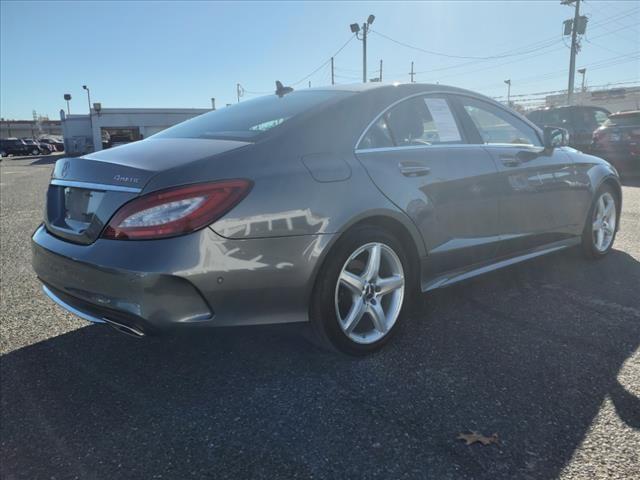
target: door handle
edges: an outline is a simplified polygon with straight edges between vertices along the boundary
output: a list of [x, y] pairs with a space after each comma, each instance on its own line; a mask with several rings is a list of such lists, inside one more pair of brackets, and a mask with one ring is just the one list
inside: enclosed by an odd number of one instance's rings
[[515, 156], [500, 155], [500, 158], [504, 166], [509, 167], [516, 167], [520, 165], [521, 165], [522, 161], [518, 158]]
[[428, 175], [432, 169], [420, 163], [410, 162], [399, 162], [398, 166], [402, 174], [409, 177], [414, 177]]

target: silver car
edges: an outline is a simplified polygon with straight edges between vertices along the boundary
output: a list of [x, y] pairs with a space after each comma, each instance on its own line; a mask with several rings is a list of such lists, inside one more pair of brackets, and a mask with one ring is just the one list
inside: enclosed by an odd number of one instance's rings
[[136, 337], [177, 329], [308, 321], [321, 344], [355, 355], [370, 353], [387, 343], [402, 321], [403, 311], [414, 294], [442, 287], [537, 256], [579, 245], [590, 259], [604, 257], [614, 245], [622, 199], [618, 174], [609, 163], [567, 147], [567, 131], [549, 127], [541, 130], [520, 115], [479, 94], [440, 85], [369, 85], [278, 92], [199, 116], [139, 142], [57, 162], [48, 188], [44, 222], [33, 235], [33, 265], [47, 295], [62, 307], [91, 322], [105, 323]]

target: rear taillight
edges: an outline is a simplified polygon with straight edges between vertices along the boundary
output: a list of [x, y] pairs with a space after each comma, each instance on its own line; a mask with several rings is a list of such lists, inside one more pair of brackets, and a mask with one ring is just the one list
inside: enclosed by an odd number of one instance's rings
[[252, 187], [252, 182], [241, 179], [234, 179], [202, 184], [191, 185], [159, 191], [137, 198], [121, 207], [112, 218], [102, 234], [103, 238], [112, 239], [135, 240], [164, 238], [190, 233], [211, 224], [226, 213], [245, 197]]

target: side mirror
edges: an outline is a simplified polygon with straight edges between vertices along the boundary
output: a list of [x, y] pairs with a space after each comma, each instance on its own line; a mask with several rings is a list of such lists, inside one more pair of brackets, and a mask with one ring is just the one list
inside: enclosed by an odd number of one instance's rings
[[567, 146], [569, 141], [569, 134], [567, 130], [562, 128], [549, 126], [545, 126], [543, 129], [543, 139], [545, 148], [552, 149], [558, 147]]

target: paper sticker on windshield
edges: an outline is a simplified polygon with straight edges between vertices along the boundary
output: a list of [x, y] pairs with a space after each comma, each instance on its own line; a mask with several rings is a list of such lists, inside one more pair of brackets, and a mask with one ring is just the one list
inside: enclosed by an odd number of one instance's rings
[[437, 98], [425, 98], [424, 100], [436, 126], [440, 143], [441, 142], [454, 142], [461, 141], [461, 137], [455, 120], [446, 100]]

